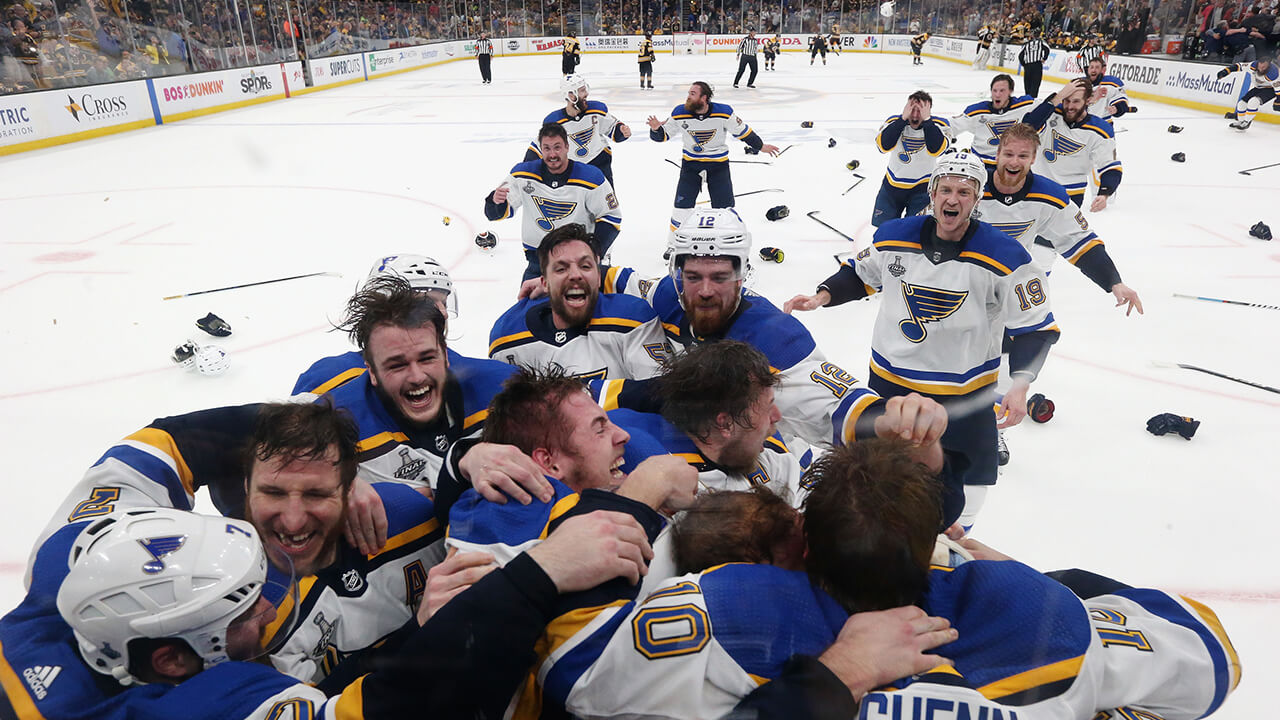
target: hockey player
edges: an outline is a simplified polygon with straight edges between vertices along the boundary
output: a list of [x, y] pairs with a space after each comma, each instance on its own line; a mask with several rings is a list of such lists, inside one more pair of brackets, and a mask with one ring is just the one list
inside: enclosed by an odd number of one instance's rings
[[1217, 74], [1218, 79], [1223, 79], [1234, 72], [1245, 72], [1252, 82], [1252, 88], [1238, 100], [1236, 106], [1236, 118], [1229, 126], [1239, 130], [1246, 130], [1251, 124], [1260, 106], [1269, 101], [1273, 101], [1273, 109], [1280, 113], [1280, 101], [1277, 97], [1277, 92], [1280, 88], [1280, 71], [1271, 55], [1265, 55], [1251, 63], [1238, 63], [1221, 69]]
[[580, 44], [574, 31], [569, 31], [563, 42], [562, 51], [562, 64], [561, 75], [566, 76], [576, 73], [576, 68], [580, 64], [581, 56]]
[[652, 79], [653, 67], [653, 63], [656, 58], [653, 47], [652, 39], [653, 35], [651, 31], [645, 31], [643, 40], [641, 41], [637, 58], [639, 69], [641, 89], [653, 89]]
[[840, 55], [841, 33], [838, 24], [833, 24], [829, 35], [827, 39], [830, 50], [836, 55]]
[[605, 254], [620, 232], [622, 219], [619, 204], [610, 182], [596, 166], [570, 159], [568, 136], [562, 124], [545, 123], [537, 135], [542, 160], [524, 162], [514, 166], [507, 178], [485, 198], [485, 217], [493, 221], [513, 216], [517, 209], [524, 207], [521, 232], [527, 264], [523, 279], [527, 280], [539, 276], [537, 248], [543, 237], [553, 229], [572, 223], [593, 227], [593, 233]]
[[[177, 715], [197, 720], [363, 717], [384, 720], [426, 711], [441, 717], [496, 716], [525, 673], [558, 594], [585, 590], [615, 577], [638, 580], [648, 548], [639, 526], [631, 519], [603, 512], [567, 521], [540, 546], [476, 583], [476, 591], [448, 601], [431, 621], [410, 632], [391, 663], [326, 696], [326, 692], [282, 674], [267, 664], [249, 661], [262, 654], [261, 636], [276, 613], [267, 599], [268, 566], [257, 531], [246, 522], [158, 508], [115, 513], [68, 528], [39, 547], [32, 588], [20, 606], [0, 620], [1, 668], [12, 679], [15, 668], [40, 668], [39, 674], [27, 670], [28, 683], [6, 681], [0, 712], [9, 717], [67, 720], [119, 720]], [[438, 663], [441, 658], [468, 657], [467, 663]], [[430, 673], [404, 670], [431, 665]], [[486, 668], [479, 680], [473, 662]]]
[[[576, 162], [589, 164], [599, 169], [611, 186], [614, 186], [610, 141], [623, 142], [631, 136], [631, 129], [611, 114], [606, 104], [597, 100], [589, 100], [589, 87], [587, 81], [579, 75], [568, 75], [560, 80], [560, 89], [566, 100], [566, 106], [551, 113], [543, 119], [543, 124], [558, 124], [564, 128], [570, 143], [570, 155]], [[525, 162], [542, 160], [540, 140], [531, 143], [524, 157]]]
[[930, 33], [926, 32], [922, 32], [912, 37], [910, 41], [910, 45], [913, 58], [913, 65], [923, 65], [921, 54], [924, 46], [930, 38]]
[[777, 57], [781, 51], [781, 42], [780, 35], [775, 34], [774, 37], [766, 39], [763, 44], [764, 64], [765, 69], [771, 71], [776, 70], [775, 66]]
[[826, 40], [820, 32], [810, 36], [808, 42], [811, 60], [809, 64], [813, 65], [817, 55], [821, 54], [823, 64], [826, 65], [826, 61], [827, 49]]
[[876, 136], [876, 145], [880, 152], [890, 154], [887, 170], [876, 198], [871, 224], [878, 227], [883, 223], [900, 217], [916, 215], [926, 207], [929, 199], [927, 185], [937, 159], [949, 146], [950, 125], [946, 119], [931, 116], [932, 98], [925, 90], [918, 90], [910, 95], [902, 114], [888, 117]]
[[1029, 125], [1018, 123], [1007, 129], [1001, 139], [995, 172], [987, 183], [975, 216], [1018, 241], [1047, 275], [1056, 256], [1060, 255], [1106, 292], [1114, 294], [1118, 306], [1126, 306], [1126, 316], [1134, 310], [1143, 313], [1142, 303], [1137, 293], [1123, 282], [1103, 243], [1092, 230], [1080, 210], [1072, 210], [1065, 189], [1058, 183], [1033, 173], [1031, 167], [1038, 153], [1040, 137]]
[[1014, 97], [1014, 80], [1010, 75], [1002, 73], [993, 78], [990, 85], [991, 100], [969, 105], [961, 115], [953, 117], [949, 122], [953, 137], [967, 131], [973, 134], [972, 149], [990, 169], [994, 168], [1001, 134], [1013, 125], [1021, 121], [1023, 117], [1034, 105], [1034, 98], [1026, 95]]
[[571, 374], [584, 379], [622, 378], [643, 379], [657, 374], [670, 349], [661, 324], [652, 307], [641, 299], [624, 294], [600, 294], [599, 246], [581, 225], [571, 224], [549, 232], [538, 249], [542, 283], [549, 300], [521, 300], [500, 317], [491, 331], [489, 357], [515, 365], [542, 367], [555, 362]]
[[[949, 423], [942, 447], [965, 455], [969, 463], [962, 476], [968, 498], [961, 524], [971, 525], [989, 487], [997, 480], [996, 428], [1017, 425], [1026, 415], [1026, 395], [1058, 335], [1043, 274], [1026, 251], [1006, 234], [972, 218], [988, 174], [977, 155], [962, 151], [941, 157], [929, 183], [932, 213], [882, 225], [871, 246], [846, 262], [810, 296], [796, 296], [784, 308], [806, 310], [843, 303], [884, 291], [872, 338], [869, 386], [883, 397], [919, 392], [933, 398], [948, 408]], [[999, 415], [992, 411], [1000, 362], [1001, 338], [1006, 331], [1013, 337], [1010, 361], [1012, 384], [1001, 403]]]
[[[735, 203], [728, 159], [728, 137], [741, 140], [753, 149], [772, 155], [779, 153], [776, 146], [765, 143], [729, 105], [712, 101], [713, 89], [705, 81], [696, 81], [690, 86], [685, 104], [675, 107], [665, 122], [652, 115], [647, 119], [651, 140], [663, 143], [678, 133], [683, 133], [683, 155], [670, 227], [672, 232], [678, 229], [694, 207], [702, 185], [702, 174], [706, 176], [707, 188], [713, 208], [731, 208]], [[602, 241], [602, 250], [607, 247]]]
[[[420, 255], [404, 254], [381, 257], [375, 262], [366, 277], [366, 282], [379, 277], [393, 275], [405, 278], [414, 290], [434, 300], [444, 315], [457, 315], [458, 305], [452, 282], [447, 270], [432, 258]], [[303, 393], [321, 395], [367, 372], [366, 362], [357, 349], [346, 353], [319, 359], [299, 376], [292, 391], [293, 396]], [[451, 350], [447, 352], [451, 364], [470, 361]]]
[[985, 70], [989, 62], [991, 46], [997, 35], [995, 30], [989, 23], [985, 23], [977, 33], [978, 45], [977, 52], [973, 64], [973, 69], [978, 70]]
[[1093, 90], [1088, 107], [1088, 112], [1098, 117], [1110, 120], [1131, 111], [1122, 79], [1106, 73], [1106, 55], [1098, 55], [1087, 63], [1087, 75], [1093, 86]]
[[1116, 154], [1114, 131], [1111, 123], [1089, 113], [1087, 103], [1092, 94], [1092, 86], [1088, 78], [1077, 78], [1056, 94], [1050, 96], [1025, 116], [1024, 121], [1041, 133], [1042, 149], [1032, 169], [1064, 186], [1073, 202], [1080, 208], [1091, 176], [1096, 175], [1100, 179], [1095, 198], [1090, 206], [1091, 212], [1100, 212], [1106, 208], [1109, 197], [1117, 190], [1123, 175], [1123, 167]]

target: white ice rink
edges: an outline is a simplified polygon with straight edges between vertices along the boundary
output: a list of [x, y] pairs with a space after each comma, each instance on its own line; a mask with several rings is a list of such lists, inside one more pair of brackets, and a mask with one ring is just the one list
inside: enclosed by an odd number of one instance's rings
[[[318, 357], [347, 349], [346, 338], [327, 329], [376, 256], [408, 252], [431, 254], [450, 268], [462, 303], [451, 346], [468, 355], [483, 355], [491, 323], [514, 299], [522, 262], [518, 220], [484, 220], [483, 198], [521, 158], [542, 117], [558, 105], [558, 56], [496, 60], [493, 85], [480, 86], [474, 62], [461, 62], [174, 124], [0, 159], [0, 332], [4, 349], [0, 379], [0, 452], [6, 472], [0, 605], [11, 609], [22, 596], [21, 576], [30, 544], [68, 488], [113, 442], [159, 417], [217, 405], [286, 397], [298, 372]], [[1136, 99], [1141, 112], [1119, 120], [1118, 148], [1126, 173], [1113, 207], [1090, 217], [1128, 284], [1141, 293], [1147, 315], [1126, 318], [1111, 298], [1063, 262], [1052, 273], [1052, 304], [1063, 333], [1034, 389], [1057, 402], [1057, 416], [1046, 426], [1025, 422], [1007, 434], [1013, 455], [979, 520], [974, 536], [1042, 570], [1081, 566], [1133, 584], [1175, 589], [1216, 609], [1242, 657], [1245, 680], [1216, 717], [1255, 720], [1275, 711], [1266, 686], [1280, 673], [1280, 547], [1272, 525], [1280, 504], [1280, 395], [1185, 370], [1154, 368], [1153, 359], [1188, 363], [1280, 387], [1280, 312], [1173, 298], [1175, 292], [1280, 305], [1280, 246], [1249, 237], [1247, 227], [1264, 218], [1280, 234], [1280, 167], [1245, 176], [1237, 170], [1280, 160], [1280, 127], [1258, 123], [1246, 134], [1231, 130], [1220, 116]], [[730, 87], [735, 58], [728, 55], [658, 59], [655, 91], [640, 91], [631, 56], [586, 56], [581, 67], [597, 98], [632, 128], [633, 138], [615, 147], [615, 174], [625, 222], [612, 259], [657, 276], [677, 176], [678, 143], [656, 144], [647, 139], [646, 116], [665, 117], [694, 79], [707, 79], [768, 143], [796, 146], [771, 165], [733, 165], [735, 190], [782, 189], [743, 198], [740, 206], [757, 244], [785, 250], [783, 265], [757, 263], [754, 288], [778, 304], [826, 278], [850, 243], [804, 216], [810, 210], [867, 244], [871, 207], [885, 164], [871, 140], [876, 129], [918, 87], [933, 93], [935, 114], [950, 116], [985, 96], [991, 75], [935, 59], [913, 68], [907, 56], [846, 54], [814, 68], [800, 54], [788, 54], [750, 90]], [[876, 300], [803, 315], [827, 357], [865, 378]], [[175, 344], [210, 340], [193, 323], [211, 310], [232, 324], [230, 372], [216, 379], [182, 371], [168, 360]], [[1203, 423], [1193, 441], [1147, 434], [1145, 420], [1164, 411], [1192, 416]], [[166, 302], [164, 296], [322, 270], [344, 273]], [[487, 228], [502, 238], [496, 256], [481, 255], [471, 239]], [[843, 197], [853, 180], [844, 163], [856, 157], [867, 180]], [[763, 212], [777, 203], [790, 206], [790, 218], [770, 224]], [[758, 161], [734, 142], [733, 159]]]

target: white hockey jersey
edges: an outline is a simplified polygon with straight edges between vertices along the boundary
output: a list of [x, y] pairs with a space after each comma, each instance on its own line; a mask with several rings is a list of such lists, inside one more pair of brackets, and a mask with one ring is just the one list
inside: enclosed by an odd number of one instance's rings
[[662, 321], [677, 353], [684, 346], [726, 338], [746, 342], [766, 355], [773, 371], [780, 376], [780, 384], [775, 389], [775, 403], [782, 414], [778, 429], [785, 439], [798, 438], [815, 447], [827, 447], [848, 442], [855, 427], [859, 438], [875, 434], [862, 415], [870, 407], [883, 404], [883, 400], [840, 366], [826, 359], [808, 330], [798, 319], [783, 312], [763, 297], [744, 289], [739, 308], [724, 331], [717, 337], [697, 337], [692, 333], [672, 280], [668, 275], [658, 279], [641, 279], [629, 268], [612, 267], [606, 272], [601, 292], [617, 292], [640, 296], [652, 305]]
[[552, 363], [559, 364], [570, 373], [586, 379], [620, 378], [641, 380], [660, 373], [663, 361], [670, 351], [661, 322], [651, 307], [642, 300], [626, 295], [600, 293], [597, 297], [593, 315], [585, 327], [559, 329], [554, 326], [549, 300], [521, 300], [498, 319], [491, 331], [489, 354], [491, 358], [515, 365], [542, 367]]
[[707, 114], [696, 115], [686, 110], [683, 105], [676, 106], [668, 117], [658, 129], [649, 131], [651, 139], [662, 143], [678, 134], [683, 134], [683, 161], [727, 162], [729, 158], [728, 139], [732, 137], [749, 143], [754, 134], [750, 126], [726, 103], [710, 102]]
[[599, 169], [584, 162], [571, 162], [567, 172], [559, 176], [549, 176], [541, 160], [517, 164], [503, 182], [510, 189], [506, 203], [496, 205], [486, 202], [486, 217], [497, 220], [513, 216], [518, 209], [524, 208], [521, 226], [521, 237], [526, 249], [536, 249], [547, 233], [557, 228], [576, 223], [596, 232], [598, 237], [602, 235], [615, 236], [620, 231], [622, 219], [620, 207], [612, 187]]
[[1002, 110], [996, 111], [989, 100], [973, 104], [967, 107], [963, 113], [950, 119], [950, 124], [953, 137], [958, 137], [961, 132], [970, 132], [973, 136], [971, 145], [972, 151], [980, 157], [987, 166], [994, 167], [1001, 135], [1013, 125], [1021, 121], [1034, 105], [1035, 100], [1028, 95], [1017, 97], [1011, 97], [1007, 106]]
[[[881, 153], [890, 153], [886, 173], [886, 179], [890, 186], [901, 189], [911, 189], [927, 183], [936, 165], [937, 159], [950, 145], [950, 124], [947, 119], [935, 116], [921, 124], [921, 128], [913, 128], [900, 114], [887, 118], [876, 135], [876, 145]], [[929, 147], [926, 127], [936, 128], [941, 136], [940, 146], [935, 149]]]
[[1001, 194], [990, 180], [985, 185], [983, 197], [974, 216], [1019, 242], [1031, 255], [1037, 266], [1047, 275], [1055, 259], [1059, 254], [1074, 265], [1085, 253], [1104, 244], [1090, 228], [1082, 212], [1071, 203], [1061, 184], [1030, 172], [1021, 191], [1012, 195]]
[[1103, 119], [1109, 119], [1114, 115], [1123, 114], [1129, 110], [1128, 100], [1123, 80], [1113, 75], [1102, 75], [1094, 85], [1095, 91], [1102, 90], [1101, 97], [1089, 105], [1087, 109], [1090, 114]]
[[925, 252], [921, 239], [931, 216], [916, 216], [886, 223], [877, 230], [872, 245], [845, 263], [870, 290], [884, 292], [872, 336], [871, 371], [892, 384], [929, 395], [965, 395], [996, 383], [999, 370], [1003, 329], [1014, 335], [1038, 331], [1057, 332], [1043, 272], [1036, 267], [1025, 249], [993, 227], [975, 220], [955, 259], [935, 263]]
[[1041, 132], [1041, 147], [1032, 170], [1063, 185], [1074, 202], [1080, 204], [1092, 176], [1096, 175], [1104, 186], [1115, 188], [1119, 185], [1124, 169], [1117, 156], [1113, 128], [1110, 122], [1093, 115], [1086, 115], [1085, 119], [1074, 125], [1067, 123], [1060, 110], [1055, 109], [1045, 122], [1032, 124]]
[[[606, 103], [594, 100], [587, 100], [587, 110], [575, 117], [570, 117], [565, 108], [560, 108], [547, 115], [543, 120], [544, 124], [554, 123], [563, 126], [569, 139], [569, 150], [570, 158], [578, 162], [589, 163], [602, 153], [612, 155], [610, 141], [621, 142], [627, 139], [618, 131], [619, 120], [610, 113]], [[542, 158], [541, 151], [536, 140], [531, 143], [525, 159]]]

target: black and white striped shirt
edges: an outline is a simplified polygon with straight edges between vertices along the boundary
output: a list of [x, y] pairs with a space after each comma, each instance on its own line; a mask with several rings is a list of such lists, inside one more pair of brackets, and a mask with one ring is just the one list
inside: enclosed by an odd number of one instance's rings
[[746, 37], [741, 42], [737, 52], [739, 56], [750, 56], [754, 57], [757, 53], [758, 39], [753, 37]]
[[1038, 38], [1033, 38], [1024, 45], [1019, 55], [1019, 62], [1023, 65], [1042, 63], [1047, 59], [1049, 52], [1047, 44]]
[[493, 45], [491, 39], [478, 39], [476, 42], [476, 47], [477, 55], [493, 55]]
[[1101, 58], [1105, 63], [1105, 51], [1102, 46], [1090, 45], [1081, 49], [1078, 55], [1079, 63], [1082, 69], [1087, 68], [1088, 63], [1095, 59]]

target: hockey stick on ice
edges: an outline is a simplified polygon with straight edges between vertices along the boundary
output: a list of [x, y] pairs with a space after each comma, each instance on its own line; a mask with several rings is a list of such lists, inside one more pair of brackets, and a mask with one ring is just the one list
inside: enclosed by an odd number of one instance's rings
[[856, 182], [843, 192], [841, 196], [847, 195], [847, 193], [856, 187], [865, 180], [865, 177], [857, 173], [853, 173], [853, 176], [857, 178]]
[[731, 160], [728, 162], [735, 164], [751, 164], [770, 165], [774, 164], [770, 161], [762, 161], [740, 160]]
[[342, 277], [341, 273], [333, 272], [318, 272], [313, 273], [274, 279], [206, 290], [164, 297], [162, 300], [170, 300], [224, 291], [257, 286], [311, 277], [325, 276]]
[[779, 157], [783, 154], [788, 150], [795, 146], [794, 144], [790, 144], [778, 152], [776, 156], [774, 157]]
[[1274, 167], [1280, 166], [1280, 163], [1272, 163], [1272, 164], [1256, 167], [1250, 168], [1243, 170], [1239, 171], [1239, 174], [1250, 175], [1252, 170], [1253, 171]]
[[681, 165], [669, 159], [664, 159], [665, 161], [678, 168], [681, 168]]
[[1234, 377], [1208, 369], [1188, 364], [1168, 362], [1169, 361], [1153, 361], [1153, 364], [1158, 367], [1176, 367], [1196, 371], [1270, 392], [1280, 394], [1280, 388], [1273, 387], [1266, 385]]
[[1190, 295], [1178, 293], [1173, 293], [1174, 297], [1237, 305], [1266, 309], [1280, 310], [1280, 306], [1254, 303], [1232, 300]]
[[[765, 189], [755, 190], [742, 193], [736, 193], [734, 198], [739, 198], [751, 195], [770, 192], [781, 192], [783, 189], [775, 188], [767, 188]], [[696, 204], [706, 204], [712, 201], [709, 199], [707, 200], [698, 201]]]
[[857, 242], [854, 238], [848, 235], [831, 225], [816, 217], [819, 211], [815, 210], [805, 214], [815, 221], [839, 235], [850, 242]]

